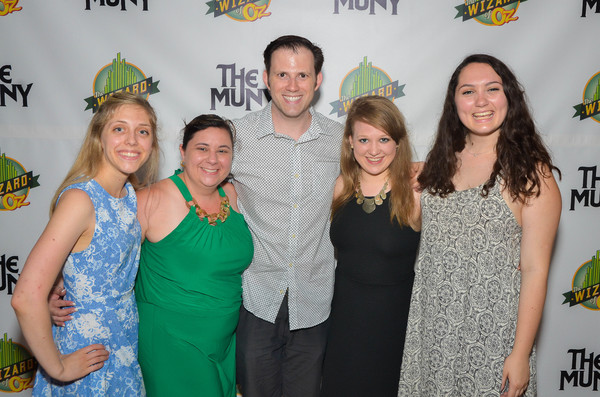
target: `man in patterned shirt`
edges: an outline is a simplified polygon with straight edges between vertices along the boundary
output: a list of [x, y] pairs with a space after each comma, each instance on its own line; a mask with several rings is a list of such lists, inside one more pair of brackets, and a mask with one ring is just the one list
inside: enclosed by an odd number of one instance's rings
[[253, 261], [243, 275], [243, 301], [237, 333], [237, 364], [238, 378], [244, 397], [260, 397], [271, 396], [302, 397], [318, 396], [329, 312], [333, 289], [335, 263], [333, 249], [329, 237], [329, 216], [334, 183], [339, 173], [339, 158], [343, 126], [316, 112], [311, 106], [315, 93], [321, 85], [323, 57], [321, 49], [306, 39], [298, 36], [282, 36], [269, 44], [264, 52], [265, 69], [263, 79], [273, 100], [262, 110], [252, 113], [234, 122], [237, 130], [237, 139], [232, 171], [240, 208], [252, 232], [255, 250]]

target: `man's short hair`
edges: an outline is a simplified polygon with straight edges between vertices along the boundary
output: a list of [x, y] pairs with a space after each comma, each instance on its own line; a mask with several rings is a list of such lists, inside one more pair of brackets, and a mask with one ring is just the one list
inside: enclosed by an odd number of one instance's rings
[[324, 57], [321, 48], [317, 46], [307, 39], [303, 37], [292, 35], [286, 35], [278, 38], [271, 42], [266, 48], [263, 54], [265, 66], [268, 75], [270, 71], [272, 53], [281, 48], [288, 49], [297, 52], [300, 47], [304, 47], [312, 52], [314, 59], [315, 74], [320, 74], [324, 60]]

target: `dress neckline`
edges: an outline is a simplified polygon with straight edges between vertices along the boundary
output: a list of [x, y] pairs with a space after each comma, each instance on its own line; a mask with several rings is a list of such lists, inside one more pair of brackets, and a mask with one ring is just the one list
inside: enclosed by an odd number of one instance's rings
[[130, 193], [129, 185], [131, 184], [127, 180], [123, 187], [125, 190], [125, 195], [121, 197], [116, 197], [109, 193], [95, 178], [91, 178], [89, 182], [92, 182], [104, 192], [110, 199], [117, 200], [124, 200], [129, 197]]

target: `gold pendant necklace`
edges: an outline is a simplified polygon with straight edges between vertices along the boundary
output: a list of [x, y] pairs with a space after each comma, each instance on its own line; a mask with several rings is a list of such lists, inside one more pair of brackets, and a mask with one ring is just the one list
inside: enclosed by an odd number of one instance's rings
[[362, 208], [365, 213], [369, 214], [373, 212], [376, 208], [378, 206], [382, 204], [383, 200], [387, 198], [386, 190], [388, 185], [387, 179], [382, 188], [377, 195], [372, 198], [366, 198], [361, 189], [360, 182], [359, 180], [357, 186], [357, 190], [355, 193], [356, 201], [358, 205], [362, 204]]
[[[216, 226], [216, 222], [219, 218], [223, 224], [230, 214], [230, 204], [227, 195], [220, 197], [220, 209], [218, 213], [214, 213], [210, 214], [200, 207], [199, 205], [193, 197], [190, 191], [190, 196], [192, 196], [192, 201], [186, 201], [186, 204], [189, 210], [194, 205], [196, 214], [202, 222], [206, 217], [210, 226]], [[187, 185], [185, 179], [185, 175], [182, 175], [182, 179], [187, 189]]]

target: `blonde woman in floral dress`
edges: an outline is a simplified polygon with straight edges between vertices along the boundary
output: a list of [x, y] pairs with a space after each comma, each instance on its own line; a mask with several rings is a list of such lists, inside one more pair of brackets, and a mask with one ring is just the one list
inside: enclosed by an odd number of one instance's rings
[[[40, 366], [33, 390], [33, 396], [136, 396], [145, 395], [141, 371], [137, 359], [138, 329], [138, 314], [133, 289], [138, 266], [141, 240], [141, 229], [136, 217], [137, 203], [134, 185], [141, 185], [134, 174], [141, 169], [147, 177], [144, 183], [149, 183], [158, 168], [158, 142], [156, 136], [156, 115], [145, 99], [129, 93], [119, 93], [108, 98], [93, 117], [79, 155], [52, 202], [50, 221], [28, 257], [16, 287], [12, 302], [24, 335]], [[78, 310], [63, 327], [52, 327], [47, 299], [55, 281], [61, 275], [67, 291], [66, 299], [73, 302]]]

